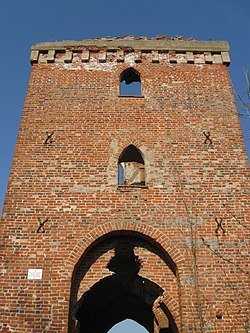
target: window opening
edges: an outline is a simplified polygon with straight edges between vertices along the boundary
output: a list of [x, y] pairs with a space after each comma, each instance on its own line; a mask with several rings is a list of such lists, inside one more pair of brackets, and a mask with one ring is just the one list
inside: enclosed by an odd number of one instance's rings
[[133, 320], [129, 319], [127, 319], [113, 326], [108, 332], [109, 333], [128, 333], [126, 332], [135, 333], [148, 333], [148, 332], [144, 327]]
[[124, 149], [119, 158], [118, 163], [118, 184], [121, 185], [144, 186], [145, 184], [145, 174], [144, 161], [140, 151], [133, 145], [129, 145], [128, 147]]
[[122, 72], [122, 73], [120, 77], [120, 95], [140, 96], [141, 94], [141, 81], [139, 73], [133, 68], [129, 68]]

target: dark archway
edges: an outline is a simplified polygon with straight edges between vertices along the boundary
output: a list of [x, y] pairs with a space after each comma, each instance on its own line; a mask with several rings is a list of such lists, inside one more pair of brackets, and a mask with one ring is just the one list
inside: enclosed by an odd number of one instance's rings
[[139, 258], [134, 253], [132, 244], [123, 242], [118, 244], [115, 249], [115, 256], [111, 258], [107, 266], [110, 271], [115, 274], [104, 278], [92, 286], [88, 291], [84, 293], [82, 297], [77, 304], [76, 317], [80, 324], [80, 333], [105, 333], [118, 322], [128, 318], [136, 321], [147, 329], [150, 333], [154, 331], [154, 319], [153, 306], [155, 301], [162, 295], [164, 290], [155, 283], [138, 275], [141, 265]]
[[117, 323], [126, 319], [131, 319], [137, 322], [146, 328], [149, 332], [153, 332], [154, 324], [154, 315], [151, 308], [141, 299], [132, 293], [125, 290], [123, 290], [124, 286], [119, 285], [119, 281], [116, 285], [115, 281], [104, 281], [108, 283], [102, 291], [103, 281], [101, 281], [99, 286], [95, 285], [91, 291], [92, 295], [85, 295], [86, 299], [82, 301], [81, 305], [77, 312], [76, 316], [80, 324], [79, 331], [81, 333], [106, 333]]
[[[79, 262], [72, 278], [71, 306], [74, 306], [75, 310], [70, 314], [69, 323], [69, 332], [91, 333], [106, 333], [116, 324], [126, 319], [131, 319], [143, 326], [151, 333], [156, 332], [167, 333], [177, 333], [178, 329], [170, 312], [167, 307], [163, 308], [160, 301], [163, 290], [159, 285], [148, 279], [138, 274], [141, 267], [140, 260], [134, 253], [134, 246], [138, 247], [146, 248], [161, 257], [166, 263], [174, 275], [176, 275], [176, 267], [172, 260], [167, 253], [163, 253], [153, 245], [146, 241], [147, 236], [134, 232], [124, 231], [111, 232], [111, 233], [98, 240], [99, 245], [93, 244], [89, 250]], [[84, 276], [92, 265], [101, 254], [100, 249], [103, 248], [102, 253], [106, 253], [107, 250], [115, 248], [115, 256], [109, 260], [107, 267], [114, 274], [101, 279], [90, 287], [82, 296], [75, 306], [77, 291]], [[73, 316], [79, 321], [76, 329], [72, 322]], [[157, 306], [157, 313], [166, 319], [157, 317], [155, 310]], [[88, 262], [83, 271], [82, 263]], [[97, 257], [92, 255], [96, 253]], [[90, 249], [94, 248], [94, 252]]]
[[142, 154], [139, 149], [134, 146], [134, 145], [131, 144], [125, 148], [122, 152], [119, 158], [118, 163], [125, 162], [136, 162], [142, 164], [144, 164], [144, 160], [143, 159]]

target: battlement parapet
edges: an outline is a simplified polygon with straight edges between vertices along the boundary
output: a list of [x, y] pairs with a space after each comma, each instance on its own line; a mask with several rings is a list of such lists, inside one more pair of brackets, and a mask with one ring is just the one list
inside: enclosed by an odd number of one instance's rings
[[146, 60], [155, 63], [163, 62], [181, 64], [179, 63], [204, 64], [224, 64], [228, 66], [230, 64], [229, 49], [229, 44], [225, 41], [201, 41], [181, 39], [176, 37], [171, 39], [166, 37], [146, 38], [136, 38], [132, 37], [122, 38], [105, 38], [92, 40], [72, 41], [63, 41], [39, 43], [32, 46], [30, 59], [31, 63], [52, 63], [56, 62], [63, 63], [68, 63], [80, 61], [85, 62], [97, 61], [101, 63], [104, 62], [126, 62], [126, 56], [130, 56], [130, 63], [132, 55], [134, 63], [139, 63]]

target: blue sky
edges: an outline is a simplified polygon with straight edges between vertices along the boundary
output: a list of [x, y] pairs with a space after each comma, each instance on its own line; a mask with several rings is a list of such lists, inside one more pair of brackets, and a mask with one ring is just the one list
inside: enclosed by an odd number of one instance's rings
[[148, 332], [144, 327], [137, 323], [131, 320], [126, 320], [124, 321], [113, 326], [114, 327], [110, 329], [108, 333], [144, 333]]
[[[96, 0], [89, 1], [83, 0], [0, 0], [0, 30], [1, 46], [0, 59], [1, 63], [0, 116], [0, 212], [2, 207], [10, 169], [20, 119], [31, 69], [29, 58], [31, 45], [40, 42], [60, 40], [74, 40], [89, 39], [97, 37], [133, 35], [153, 37], [159, 35], [165, 35], [169, 37], [180, 35], [187, 38], [192, 37], [199, 40], [228, 40], [231, 47], [231, 59], [230, 74], [235, 89], [246, 98], [246, 84], [243, 73], [243, 68], [250, 68], [250, 0], [154, 0], [120, 1], [108, 0], [104, 1]], [[244, 119], [242, 123], [245, 140], [250, 157], [250, 120]], [[130, 327], [129, 332], [143, 332], [137, 328], [133, 331]]]

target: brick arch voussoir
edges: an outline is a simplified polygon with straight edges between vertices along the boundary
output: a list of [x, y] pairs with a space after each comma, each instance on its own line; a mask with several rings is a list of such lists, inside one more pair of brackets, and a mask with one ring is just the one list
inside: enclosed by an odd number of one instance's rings
[[114, 222], [109, 222], [92, 229], [84, 238], [78, 242], [70, 253], [64, 264], [67, 267], [73, 269], [84, 253], [91, 245], [99, 239], [107, 235], [116, 231], [129, 231], [137, 233], [147, 237], [154, 242], [158, 244], [165, 250], [175, 263], [179, 273], [185, 270], [185, 263], [183, 255], [177, 248], [172, 245], [169, 238], [162, 232], [157, 229], [142, 222], [122, 221], [116, 222], [112, 221]]
[[139, 65], [138, 67], [138, 63], [134, 62], [133, 64], [124, 63], [122, 64], [121, 65], [118, 69], [118, 73], [120, 74], [119, 77], [120, 77], [122, 73], [131, 68], [135, 70], [138, 74], [140, 77], [141, 80], [142, 73], [142, 69]]
[[141, 138], [137, 136], [136, 138], [133, 136], [131, 136], [131, 138], [128, 136], [125, 137], [120, 139], [119, 146], [119, 150], [118, 155], [120, 155], [123, 151], [125, 149], [130, 145], [132, 144], [133, 145], [138, 149], [141, 150], [141, 148], [144, 144], [143, 140], [139, 139]]
[[[169, 311], [173, 314], [173, 313], [178, 314], [180, 309], [180, 306], [178, 302], [169, 295], [164, 295], [163, 303], [168, 307]], [[175, 319], [177, 319], [176, 317]]]

